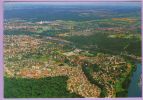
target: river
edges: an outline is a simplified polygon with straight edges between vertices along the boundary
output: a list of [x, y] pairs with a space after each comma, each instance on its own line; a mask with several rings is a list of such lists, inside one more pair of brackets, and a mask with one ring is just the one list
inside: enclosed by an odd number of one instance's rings
[[138, 63], [137, 65], [136, 63], [137, 67], [136, 71], [134, 71], [132, 76], [131, 81], [129, 85], [128, 92], [128, 97], [141, 97], [142, 95], [142, 87], [143, 86], [139, 85], [140, 76], [141, 78], [142, 68], [141, 63]]

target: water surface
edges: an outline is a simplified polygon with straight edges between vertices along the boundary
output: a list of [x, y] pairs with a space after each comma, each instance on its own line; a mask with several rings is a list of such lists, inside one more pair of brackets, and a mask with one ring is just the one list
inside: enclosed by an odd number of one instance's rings
[[128, 97], [141, 97], [142, 95], [142, 87], [143, 86], [139, 85], [140, 78], [141, 76], [142, 68], [141, 63], [137, 63], [136, 66], [137, 64], [137, 68], [135, 72], [133, 72], [133, 73], [130, 84], [128, 90]]

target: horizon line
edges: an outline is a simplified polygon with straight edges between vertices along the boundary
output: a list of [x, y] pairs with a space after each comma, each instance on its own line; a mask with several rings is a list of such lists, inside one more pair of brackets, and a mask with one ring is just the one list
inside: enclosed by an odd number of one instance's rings
[[5, 0], [2, 2], [142, 2], [142, 0]]

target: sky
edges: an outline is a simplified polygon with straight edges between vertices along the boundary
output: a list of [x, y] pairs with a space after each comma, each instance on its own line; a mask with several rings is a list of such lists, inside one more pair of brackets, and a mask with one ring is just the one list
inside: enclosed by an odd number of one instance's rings
[[[120, 3], [115, 1], [118, 1], [116, 0], [111, 0], [115, 2], [101, 2], [101, 1], [112, 1], [110, 0], [101, 0], [98, 2], [88, 2], [91, 1], [99, 1], [100, 0], [95, 0], [82, 0], [83, 1], [89, 1], [87, 2], [78, 2], [77, 1], [81, 1], [80, 0], [77, 0], [76, 1], [77, 2], [36, 2], [32, 3], [34, 2], [5, 2], [4, 8], [5, 7], [7, 9], [20, 9], [22, 7], [31, 7], [31, 5], [37, 5], [35, 6], [42, 5], [57, 5], [55, 6], [60, 5], [93, 5], [97, 6], [95, 5], [108, 6], [122, 6], [120, 5], [125, 6], [141, 6], [141, 2], [120, 2]], [[72, 0], [63, 0], [66, 1], [75, 1], [76, 0]], [[10, 1], [18, 1], [16, 0], [7, 0]], [[129, 0], [132, 1], [139, 1], [137, 0]], [[126, 0], [119, 0], [122, 1], [128, 1]], [[45, 0], [48, 1], [53, 1], [51, 0]], [[55, 0], [58, 1], [62, 1], [60, 0]], [[23, 0], [21, 1], [25, 1], [27, 0]], [[38, 0], [34, 0], [34, 1], [38, 1]], [[43, 1], [41, 0], [39, 0], [39, 1]]]
[[3, 0], [6, 1], [142, 1], [140, 0]]
[[119, 5], [125, 6], [123, 5], [127, 6], [126, 5], [130, 6], [134, 6], [132, 5], [137, 6], [141, 4], [141, 2], [119, 2], [121, 3], [117, 2], [5, 2], [5, 4], [10, 6], [23, 5], [40, 5], [38, 4], [43, 5], [116, 5], [114, 6]]

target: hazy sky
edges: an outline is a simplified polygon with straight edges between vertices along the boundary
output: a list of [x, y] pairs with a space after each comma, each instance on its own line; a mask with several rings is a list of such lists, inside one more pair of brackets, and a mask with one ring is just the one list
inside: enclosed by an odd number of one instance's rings
[[[7, 8], [10, 9], [20, 8], [25, 6], [30, 7], [28, 6], [32, 7], [29, 5], [37, 5], [35, 6], [42, 5], [93, 5], [97, 6], [95, 5], [108, 6], [112, 6], [110, 5], [115, 6], [119, 6], [117, 5], [122, 6], [120, 5], [125, 6], [141, 6], [141, 2], [116, 2], [117, 0], [99, 0], [102, 1], [115, 1], [113, 2], [77, 2], [78, 1], [80, 1], [80, 0], [76, 0], [77, 1], [76, 2], [6, 2], [5, 1], [5, 5], [4, 5], [7, 10]], [[100, 1], [98, 0], [82, 0], [83, 1]], [[66, 1], [64, 0], [53, 0], [56, 1]], [[18, 1], [16, 0], [6, 0], [9, 1]], [[127, 0], [118, 0], [120, 1], [129, 1]], [[74, 0], [65, 0], [68, 1], [74, 1]], [[132, 1], [139, 1], [137, 0], [129, 0]], [[46, 1], [53, 1], [51, 0], [45, 0]], [[22, 1], [26, 1], [26, 0], [22, 0]], [[30, 0], [30, 1], [33, 1], [31, 0]], [[37, 0], [37, 1], [40, 1], [38, 0]], [[28, 1], [29, 1], [29, 0], [27, 0]], [[36, 1], [36, 0], [34, 0], [35, 1]], [[42, 0], [41, 0], [42, 1], [44, 0]]]
[[142, 1], [140, 0], [3, 0], [6, 1]]
[[19, 6], [19, 4], [26, 5], [24, 4], [29, 5], [36, 5], [34, 4], [38, 5], [36, 4], [48, 5], [46, 4], [55, 5], [88, 5], [86, 4], [95, 5], [101, 5], [99, 4], [104, 5], [109, 5], [107, 4], [114, 5], [139, 5], [142, 3], [140, 2], [117, 2], [113, 1], [115, 2], [4, 2], [8, 5], [12, 5], [10, 6], [14, 5], [13, 6], [18, 4]]

